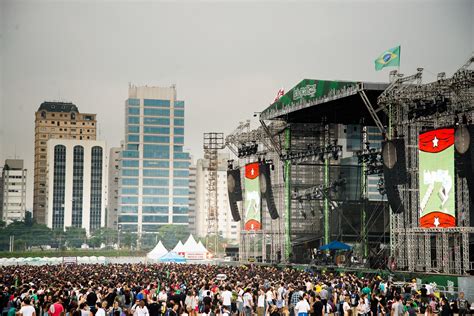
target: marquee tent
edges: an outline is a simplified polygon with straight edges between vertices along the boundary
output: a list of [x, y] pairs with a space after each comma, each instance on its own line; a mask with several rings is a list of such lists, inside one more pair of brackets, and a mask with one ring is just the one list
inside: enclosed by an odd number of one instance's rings
[[176, 253], [172, 251], [159, 258], [158, 260], [159, 262], [166, 263], [186, 263], [186, 259], [182, 256], [181, 256]]
[[147, 254], [147, 258], [152, 260], [156, 260], [168, 253], [168, 251], [164, 246], [160, 240], [153, 250], [152, 250]]

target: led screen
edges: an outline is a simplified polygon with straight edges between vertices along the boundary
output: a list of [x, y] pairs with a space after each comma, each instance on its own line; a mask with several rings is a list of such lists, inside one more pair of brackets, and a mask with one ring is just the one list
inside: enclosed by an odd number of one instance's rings
[[429, 131], [419, 135], [419, 178], [420, 226], [425, 228], [440, 227], [455, 227], [455, 217], [454, 152], [454, 129], [450, 128]]
[[245, 187], [245, 197], [244, 201], [245, 215], [245, 221], [244, 230], [261, 230], [261, 196], [259, 180], [259, 163], [252, 163], [245, 166], [245, 179], [244, 183]]

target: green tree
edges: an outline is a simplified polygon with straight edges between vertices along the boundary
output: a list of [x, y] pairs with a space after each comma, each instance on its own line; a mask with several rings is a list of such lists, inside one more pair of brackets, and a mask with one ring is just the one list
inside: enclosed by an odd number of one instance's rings
[[98, 229], [94, 231], [88, 241], [89, 246], [96, 247], [100, 247], [102, 243], [103, 244], [107, 246], [111, 246], [113, 244], [117, 242], [118, 235], [117, 234], [117, 230], [116, 230], [109, 228], [104, 227]]
[[159, 228], [158, 233], [158, 240], [161, 240], [164, 246], [169, 250], [173, 249], [180, 239], [183, 243], [187, 239], [190, 234], [186, 226], [176, 225], [168, 224], [170, 225], [164, 225]]
[[10, 236], [14, 236], [15, 242], [15, 249], [24, 250], [29, 248], [33, 246], [42, 246], [51, 244], [52, 236], [52, 232], [49, 228], [44, 225], [37, 224], [31, 221], [28, 222], [24, 221], [15, 221], [7, 226], [0, 229], [0, 250], [8, 250], [9, 246]]
[[82, 244], [86, 241], [86, 231], [84, 228], [76, 227], [66, 227], [66, 229], [64, 233], [64, 238], [66, 246], [72, 248], [80, 248]]

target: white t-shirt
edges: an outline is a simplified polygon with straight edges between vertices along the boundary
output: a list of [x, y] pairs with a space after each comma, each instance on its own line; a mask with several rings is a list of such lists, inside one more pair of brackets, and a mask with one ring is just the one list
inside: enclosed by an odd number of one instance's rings
[[[140, 306], [137, 306], [135, 307], [134, 316], [149, 316], [149, 312], [146, 306], [145, 305], [142, 309]], [[97, 314], [95, 315], [97, 316]]]
[[265, 305], [264, 306], [265, 302], [265, 295], [262, 294], [258, 296], [258, 300], [257, 307], [264, 307]]
[[343, 305], [343, 309], [344, 313], [347, 313], [350, 309], [351, 311], [351, 307], [348, 302], [344, 302]]
[[251, 307], [252, 305], [252, 295], [249, 293], [245, 293], [243, 296], [244, 307]]
[[310, 307], [307, 301], [305, 300], [301, 300], [296, 304], [295, 309], [297, 312], [298, 313], [308, 313], [308, 312], [310, 309]]
[[20, 312], [23, 316], [32, 316], [35, 312], [35, 310], [33, 306], [29, 305], [24, 305], [26, 306], [21, 307]]
[[231, 304], [232, 293], [230, 291], [226, 290], [221, 294], [223, 301], [223, 305], [226, 306], [230, 306]]
[[238, 294], [237, 302], [243, 302], [243, 298], [242, 298], [244, 293], [245, 292], [241, 289]]
[[273, 296], [273, 292], [270, 290], [269, 289], [266, 293], [266, 301], [269, 302], [273, 301], [274, 297]]
[[99, 308], [96, 313], [95, 315], [98, 316], [106, 316], [106, 313], [104, 309], [103, 308]]

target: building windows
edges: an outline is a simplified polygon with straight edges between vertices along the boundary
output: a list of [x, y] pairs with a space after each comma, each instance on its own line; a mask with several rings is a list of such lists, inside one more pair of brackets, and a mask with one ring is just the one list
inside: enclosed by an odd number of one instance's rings
[[134, 133], [138, 134], [140, 131], [140, 127], [138, 126], [130, 125], [132, 126], [128, 126], [128, 132], [130, 133]]
[[128, 196], [124, 196], [122, 197], [121, 198], [121, 203], [124, 204], [138, 204], [138, 197]]
[[174, 117], [182, 117], [180, 118], [184, 117], [184, 110], [179, 110], [175, 109], [174, 112]]
[[138, 195], [138, 189], [136, 188], [124, 187], [120, 190], [122, 191], [121, 194], [124, 195]]
[[174, 105], [176, 109], [177, 108], [184, 108], [184, 101], [175, 101]]
[[168, 159], [169, 157], [169, 147], [167, 146], [157, 145], [153, 145], [145, 144], [144, 147], [143, 157], [145, 158], [149, 158]]
[[173, 195], [189, 196], [189, 189], [174, 188], [173, 193], [175, 194]]
[[143, 218], [143, 222], [150, 223], [168, 223], [168, 216], [158, 215], [144, 215]]
[[174, 197], [173, 200], [173, 204], [176, 205], [188, 205], [188, 197]]
[[82, 227], [82, 221], [83, 199], [83, 183], [84, 161], [84, 150], [83, 146], [74, 146], [73, 153], [73, 187], [72, 210], [72, 227]]
[[178, 206], [173, 206], [173, 213], [176, 214], [187, 214], [189, 211], [188, 207]]
[[181, 128], [179, 128], [175, 127], [174, 130], [174, 135], [184, 135], [184, 128], [179, 127]]
[[143, 195], [168, 195], [169, 193], [169, 189], [167, 188], [161, 188], [145, 187], [147, 188], [143, 188]]
[[139, 124], [140, 120], [141, 119], [137, 116], [129, 116], [128, 119], [128, 124]]
[[173, 223], [188, 223], [189, 218], [187, 217], [189, 216], [181, 216], [177, 215], [179, 216], [173, 216]]
[[143, 213], [160, 214], [166, 214], [169, 212], [168, 207], [169, 206], [144, 206], [142, 207], [142, 211]]
[[137, 223], [138, 221], [138, 216], [136, 215], [120, 215], [119, 218], [119, 223], [128, 223], [126, 222], [133, 223]]
[[138, 167], [139, 165], [139, 161], [137, 160], [122, 160], [122, 166], [125, 167]]
[[143, 167], [146, 168], [169, 168], [170, 163], [169, 162], [169, 161], [148, 160], [144, 160], [143, 163]]
[[128, 105], [137, 106], [141, 105], [140, 104], [140, 100], [139, 99], [129, 98], [127, 101]]
[[162, 116], [169, 117], [170, 115], [170, 110], [168, 109], [159, 109], [149, 108], [145, 108], [144, 111], [144, 115], [147, 116]]
[[169, 127], [159, 127], [145, 126], [144, 129], [144, 133], [147, 134], [160, 134], [169, 135], [170, 131]]
[[140, 108], [134, 107], [129, 107], [128, 110], [128, 114], [133, 115], [140, 115]]
[[139, 135], [132, 134], [127, 136], [129, 137], [127, 138], [128, 142], [139, 142]]
[[184, 119], [175, 118], [174, 121], [174, 125], [177, 126], [184, 126]]
[[144, 169], [143, 172], [143, 176], [146, 177], [167, 177], [169, 176], [169, 172], [168, 170], [158, 169]]
[[145, 135], [144, 138], [144, 142], [147, 143], [169, 143], [170, 139], [169, 137], [165, 136], [149, 136]]
[[184, 137], [178, 136], [180, 137], [175, 136], [174, 139], [174, 143], [177, 144], [184, 144]]
[[174, 179], [173, 181], [173, 185], [176, 187], [189, 187], [189, 180], [187, 179]]
[[144, 106], [162, 107], [170, 107], [170, 100], [166, 100], [148, 99], [144, 99]]
[[138, 206], [122, 206], [121, 209], [122, 212], [125, 213], [130, 213], [137, 214], [138, 212]]
[[167, 197], [160, 197], [154, 196], [156, 197], [144, 197], [142, 198], [143, 202], [143, 204], [168, 204], [169, 202], [169, 198]]
[[188, 178], [189, 176], [189, 171], [187, 170], [174, 170], [173, 172], [173, 176], [179, 178]]
[[151, 125], [170, 125], [170, 119], [168, 118], [159, 118], [149, 117], [145, 117], [144, 120], [144, 124]]
[[187, 161], [175, 161], [174, 160], [173, 165], [174, 168], [187, 169], [189, 168], [189, 162]]
[[101, 218], [102, 196], [102, 180], [103, 151], [102, 147], [94, 146], [92, 147], [91, 164], [91, 182], [90, 205], [90, 228], [91, 232], [101, 227]]
[[143, 180], [143, 185], [146, 186], [167, 186], [169, 185], [169, 181], [168, 179], [158, 178], [146, 178], [144, 179]]
[[123, 152], [123, 157], [126, 158], [137, 158], [139, 157], [139, 153], [138, 151], [130, 150], [126, 150], [124, 151]]
[[174, 157], [174, 159], [182, 159], [189, 160], [189, 153], [177, 152], [175, 151], [173, 155]]
[[62, 229], [64, 226], [64, 213], [65, 191], [65, 181], [66, 159], [66, 147], [63, 145], [56, 145], [54, 148], [54, 162], [53, 185], [53, 200], [52, 229]]
[[125, 176], [138, 176], [138, 169], [122, 169], [122, 175]]

